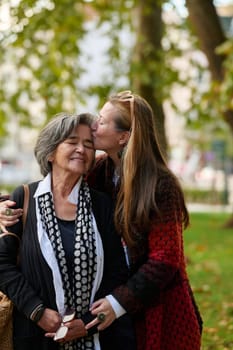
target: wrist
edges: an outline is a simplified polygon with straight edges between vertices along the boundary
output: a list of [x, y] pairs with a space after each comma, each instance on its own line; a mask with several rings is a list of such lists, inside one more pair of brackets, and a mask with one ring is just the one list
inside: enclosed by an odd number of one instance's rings
[[43, 304], [39, 304], [32, 312], [30, 316], [30, 318], [33, 322], [38, 323], [42, 317], [45, 310], [45, 306]]

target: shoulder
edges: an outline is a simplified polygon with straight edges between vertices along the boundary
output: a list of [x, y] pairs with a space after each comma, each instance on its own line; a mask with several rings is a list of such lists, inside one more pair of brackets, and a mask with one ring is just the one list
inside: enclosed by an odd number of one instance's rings
[[[10, 197], [10, 199], [16, 202], [16, 206], [18, 207], [22, 207], [24, 199], [24, 186], [23, 184], [19, 186], [15, 188], [15, 189], [12, 193]], [[33, 195], [38, 185], [39, 181], [37, 181], [28, 184], [30, 195], [31, 196]]]
[[39, 181], [35, 181], [37, 182], [33, 182], [28, 184], [29, 192], [29, 196], [30, 200], [32, 200], [34, 196], [34, 192], [35, 193], [39, 183], [41, 182]]
[[108, 206], [108, 205], [112, 205], [112, 201], [111, 197], [107, 194], [103, 192], [96, 190], [92, 188], [90, 188], [90, 193], [92, 200], [93, 206], [97, 205], [97, 206], [102, 204]]
[[185, 207], [184, 196], [182, 188], [180, 183], [176, 176], [168, 171], [166, 174], [166, 172], [159, 177], [157, 184], [156, 193], [155, 195], [157, 207], [161, 215], [163, 212], [163, 216], [171, 217], [178, 214], [178, 217], [182, 211], [186, 210]]
[[102, 189], [105, 177], [106, 170], [107, 164], [107, 159], [108, 159], [106, 154], [100, 154], [102, 155], [98, 155], [97, 158], [96, 158], [93, 166], [89, 172], [86, 176], [86, 179], [89, 185], [90, 186], [97, 189]]
[[168, 171], [164, 171], [159, 174], [157, 185], [157, 194], [161, 195], [164, 194], [170, 194], [179, 192], [180, 188], [179, 180], [177, 178], [171, 171], [167, 170]]
[[181, 187], [178, 181], [178, 180], [174, 174], [168, 171], [161, 174], [160, 174], [158, 178], [155, 196], [156, 202], [159, 209], [163, 211], [167, 211], [169, 207], [170, 208], [175, 208], [180, 205], [178, 205], [182, 200], [183, 196]]
[[95, 158], [95, 162], [94, 165], [96, 166], [102, 164], [106, 162], [108, 158], [108, 155], [106, 153], [102, 153], [102, 152], [98, 154], [97, 154]]
[[88, 177], [92, 175], [93, 174], [100, 173], [104, 171], [109, 168], [112, 168], [113, 166], [113, 161], [104, 153], [105, 154], [100, 154], [96, 156], [94, 164], [88, 175]]

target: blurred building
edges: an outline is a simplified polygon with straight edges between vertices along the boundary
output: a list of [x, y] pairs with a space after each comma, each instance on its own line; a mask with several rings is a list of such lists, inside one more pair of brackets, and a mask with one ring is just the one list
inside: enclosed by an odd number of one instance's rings
[[232, 5], [218, 6], [217, 8], [217, 12], [219, 16], [224, 31], [228, 37], [232, 37], [233, 35], [233, 3]]

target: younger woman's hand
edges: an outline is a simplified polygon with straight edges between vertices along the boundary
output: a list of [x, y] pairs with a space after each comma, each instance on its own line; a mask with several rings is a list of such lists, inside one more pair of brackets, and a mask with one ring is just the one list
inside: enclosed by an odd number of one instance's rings
[[[90, 329], [91, 328], [96, 325], [98, 325], [98, 327], [97, 327], [99, 331], [103, 330], [109, 326], [116, 319], [116, 315], [109, 301], [105, 298], [101, 299], [97, 300], [99, 301], [94, 302], [90, 309], [91, 313], [96, 316], [96, 318], [85, 326], [86, 330]], [[105, 318], [102, 321], [101, 318]]]
[[22, 216], [23, 212], [23, 209], [20, 208], [16, 209], [12, 209], [13, 206], [15, 206], [15, 202], [10, 200], [8, 200], [0, 202], [0, 227], [1, 227], [3, 232], [7, 232], [6, 228], [15, 224], [19, 221], [19, 217]]

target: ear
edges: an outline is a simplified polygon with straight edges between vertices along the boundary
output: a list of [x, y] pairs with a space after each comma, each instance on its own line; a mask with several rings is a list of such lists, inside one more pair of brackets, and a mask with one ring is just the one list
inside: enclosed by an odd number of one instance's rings
[[119, 145], [124, 146], [128, 143], [130, 135], [130, 131], [123, 131], [121, 134], [119, 141]]
[[51, 162], [54, 160], [54, 154], [53, 153], [49, 155], [47, 159], [50, 163]]

